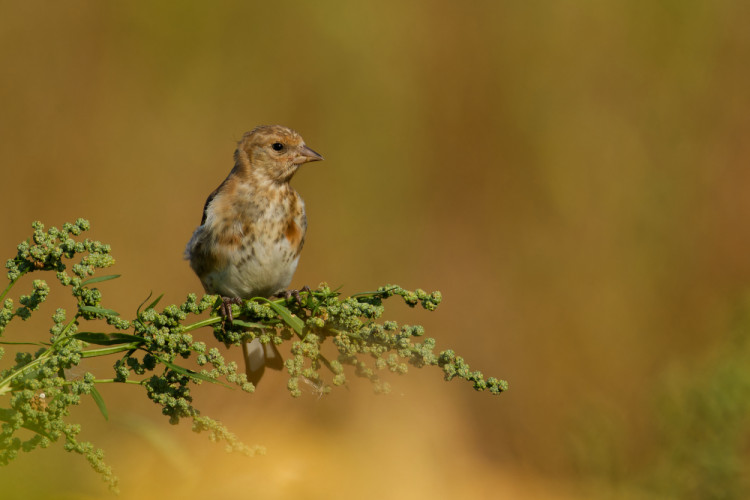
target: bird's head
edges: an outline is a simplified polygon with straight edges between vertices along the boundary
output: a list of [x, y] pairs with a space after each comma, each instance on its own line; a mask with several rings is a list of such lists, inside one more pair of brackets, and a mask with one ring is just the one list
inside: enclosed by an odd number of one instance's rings
[[302, 163], [323, 160], [321, 155], [306, 146], [301, 136], [293, 130], [283, 126], [273, 125], [271, 126], [260, 126], [245, 134], [239, 143], [235, 155], [236, 165], [246, 171], [251, 175], [260, 176], [275, 182], [288, 182]]

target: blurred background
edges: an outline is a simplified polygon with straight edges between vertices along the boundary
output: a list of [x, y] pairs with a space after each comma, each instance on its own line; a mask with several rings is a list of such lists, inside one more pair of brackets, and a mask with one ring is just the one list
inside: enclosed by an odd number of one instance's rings
[[[196, 406], [226, 424], [247, 443], [267, 445], [268, 456], [251, 459], [230, 454], [190, 430], [187, 422], [173, 428], [137, 387], [103, 387], [111, 418], [106, 423], [90, 401], [75, 409], [70, 419], [84, 423], [81, 438], [102, 447], [121, 481], [122, 498], [406, 498], [747, 498], [750, 384], [748, 332], [750, 132], [750, 3], [737, 1], [596, 2], [401, 1], [315, 2], [0, 1], [0, 172], [3, 206], [0, 257], [9, 259], [36, 219], [53, 226], [85, 216], [93, 224], [88, 236], [111, 244], [121, 279], [101, 284], [106, 305], [129, 317], [152, 290], [174, 304], [202, 288], [181, 255], [207, 196], [230, 171], [235, 143], [257, 124], [281, 123], [297, 130], [327, 161], [303, 167], [292, 183], [306, 201], [310, 229], [293, 286], [326, 282], [352, 294], [388, 283], [443, 292], [444, 302], [434, 314], [391, 304], [388, 318], [424, 325], [440, 348], [453, 348], [486, 375], [509, 380], [510, 391], [497, 397], [475, 392], [464, 382], [445, 383], [438, 369], [415, 370], [391, 380], [393, 395], [376, 397], [364, 382], [319, 399], [312, 391], [296, 401], [287, 394], [284, 374], [268, 374], [254, 396], [213, 386], [196, 391]], [[23, 456], [0, 471], [2, 498], [108, 498], [105, 485], [84, 460], [55, 446]], [[34, 320], [8, 329], [8, 338], [45, 337], [55, 306], [72, 307], [67, 296], [53, 294]]]

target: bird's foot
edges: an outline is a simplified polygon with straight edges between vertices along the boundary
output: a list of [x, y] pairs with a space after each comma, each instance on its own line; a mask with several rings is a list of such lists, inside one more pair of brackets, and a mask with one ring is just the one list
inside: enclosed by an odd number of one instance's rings
[[223, 319], [221, 324], [224, 325], [227, 319], [232, 324], [234, 320], [231, 306], [234, 304], [239, 305], [243, 304], [243, 300], [238, 297], [225, 297], [221, 296], [221, 304], [219, 308], [221, 314]]
[[299, 305], [302, 305], [302, 299], [300, 295], [301, 292], [305, 292], [310, 293], [311, 289], [306, 285], [299, 289], [285, 290], [276, 294], [280, 298], [284, 298], [288, 301], [293, 296], [295, 300]]

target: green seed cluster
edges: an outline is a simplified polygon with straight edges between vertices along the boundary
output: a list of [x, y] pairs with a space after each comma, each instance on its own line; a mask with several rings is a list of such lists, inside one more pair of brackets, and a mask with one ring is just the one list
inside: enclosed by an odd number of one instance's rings
[[[66, 371], [80, 363], [84, 343], [73, 337], [77, 330], [77, 318], [68, 321], [64, 309], [57, 309], [52, 317], [53, 325], [50, 329], [50, 343], [33, 353], [21, 352], [16, 354], [14, 366], [0, 369], [0, 395], [8, 395], [9, 404], [0, 410], [0, 466], [16, 458], [19, 451], [29, 452], [39, 447], [46, 448], [52, 443], [62, 439], [66, 450], [83, 455], [94, 469], [116, 490], [117, 480], [103, 460], [103, 452], [94, 448], [91, 443], [77, 441], [81, 426], [65, 422], [71, 407], [79, 404], [82, 395], [90, 395], [94, 389], [94, 375], [87, 373], [79, 380], [67, 380]], [[53, 227], [46, 231], [43, 224], [36, 222], [32, 224], [33, 234], [30, 239], [19, 244], [16, 256], [6, 262], [8, 285], [0, 295], [2, 306], [0, 313], [0, 336], [14, 317], [27, 320], [49, 296], [50, 288], [44, 280], [36, 279], [31, 282], [31, 292], [18, 297], [19, 307], [15, 308], [14, 301], [6, 296], [19, 279], [27, 273], [38, 271], [54, 271], [58, 280], [65, 286], [70, 286], [79, 306], [98, 306], [102, 296], [96, 290], [83, 286], [83, 279], [94, 274], [96, 270], [113, 264], [109, 246], [93, 240], [76, 241], [73, 237], [90, 228], [88, 221], [79, 218], [74, 224], [66, 223], [61, 230]], [[80, 256], [79, 262], [72, 266], [74, 277], [67, 275], [65, 259], [72, 259]], [[80, 317], [86, 313], [79, 311]]]
[[[470, 381], [475, 389], [481, 391], [487, 389], [495, 395], [507, 389], [507, 382], [493, 378], [485, 380], [481, 372], [471, 370], [466, 362], [449, 350], [435, 353], [436, 341], [429, 337], [420, 342], [414, 340], [424, 336], [424, 328], [419, 325], [399, 325], [392, 321], [378, 322], [384, 312], [384, 300], [399, 295], [407, 305], [413, 307], [419, 304], [428, 311], [434, 311], [442, 299], [440, 292], [428, 293], [420, 289], [410, 291], [396, 285], [386, 285], [375, 291], [342, 298], [326, 284], [321, 284], [317, 290], [300, 293], [300, 299], [293, 297], [272, 302], [250, 301], [238, 310], [243, 324], [249, 322], [263, 324], [267, 329], [238, 328], [236, 324], [226, 327], [216, 326], [216, 337], [228, 344], [257, 337], [263, 342], [279, 343], [296, 336], [291, 348], [292, 356], [284, 361], [289, 377], [287, 387], [293, 397], [304, 394], [300, 382], [310, 385], [317, 394], [327, 394], [333, 386], [345, 385], [347, 380], [345, 366], [351, 366], [355, 376], [367, 378], [377, 393], [390, 392], [390, 384], [381, 377], [383, 372], [406, 374], [409, 367], [439, 366], [443, 369], [445, 380], [462, 379]], [[334, 348], [333, 356], [326, 356], [328, 340]]]
[[[157, 308], [161, 298], [144, 302], [131, 320], [122, 319], [116, 311], [104, 307], [100, 284], [119, 276], [94, 276], [97, 270], [114, 264], [109, 245], [79, 237], [90, 225], [80, 218], [74, 223], [46, 230], [40, 222], [33, 223], [33, 237], [19, 245], [17, 255], [6, 262], [8, 285], [0, 294], [0, 344], [6, 327], [14, 318], [28, 319], [48, 297], [51, 289], [43, 279], [31, 280], [29, 293], [19, 295], [16, 303], [6, 295], [26, 273], [52, 271], [59, 282], [70, 290], [76, 310], [55, 309], [47, 342], [28, 342], [37, 346], [30, 352], [18, 352], [11, 367], [0, 368], [0, 465], [5, 465], [23, 451], [30, 451], [63, 440], [65, 450], [81, 454], [114, 490], [118, 481], [103, 459], [103, 453], [90, 443], [77, 441], [81, 426], [68, 422], [71, 406], [78, 405], [83, 397], [92, 397], [106, 419], [108, 415], [105, 402], [97, 388], [109, 382], [142, 386], [146, 395], [174, 425], [184, 418], [191, 419], [194, 432], [205, 432], [210, 440], [225, 443], [228, 450], [253, 455], [265, 451], [260, 447], [248, 447], [220, 423], [204, 415], [195, 407], [191, 390], [194, 384], [212, 383], [253, 393], [255, 388], [234, 362], [227, 362], [217, 348], [208, 345], [204, 327], [212, 327], [215, 339], [229, 347], [255, 338], [281, 347], [289, 377], [287, 388], [295, 398], [310, 390], [320, 398], [336, 387], [346, 385], [350, 375], [367, 378], [376, 392], [390, 392], [390, 385], [383, 375], [408, 373], [409, 367], [439, 366], [446, 380], [465, 379], [476, 389], [498, 394], [507, 389], [507, 383], [471, 370], [465, 360], [450, 350], [435, 352], [436, 340], [425, 337], [423, 327], [382, 320], [385, 300], [398, 295], [409, 307], [419, 305], [432, 312], [442, 300], [440, 292], [411, 291], [391, 284], [374, 291], [343, 298], [326, 284], [292, 297], [275, 299], [257, 298], [232, 306], [233, 321], [221, 315], [222, 297], [189, 295], [182, 304]], [[89, 372], [75, 378], [69, 375], [86, 357], [115, 356], [111, 378], [98, 378]]]
[[229, 432], [223, 424], [205, 416], [196, 416], [193, 420], [192, 430], [197, 433], [207, 432], [211, 442], [222, 442], [226, 443], [226, 452], [238, 452], [248, 456], [262, 455], [266, 453], [266, 449], [261, 446], [257, 446], [250, 447], [242, 443], [233, 433]]
[[[192, 419], [194, 432], [208, 431], [211, 441], [224, 440], [229, 449], [250, 454], [257, 452], [242, 443], [219, 422], [200, 415], [200, 411], [194, 406], [190, 386], [204, 382], [216, 382], [221, 378], [247, 392], [254, 392], [254, 387], [243, 373], [239, 372], [236, 363], [226, 361], [216, 348], [209, 348], [205, 342], [196, 340], [184, 324], [190, 315], [199, 315], [214, 305], [213, 297], [207, 296], [198, 301], [196, 294], [190, 294], [182, 305], [168, 305], [160, 313], [155, 308], [159, 300], [151, 304], [132, 321], [134, 333], [140, 340], [139, 349], [125, 354], [115, 365], [117, 382], [125, 382], [133, 375], [153, 374], [139, 382], [145, 387], [148, 398], [161, 407], [162, 414], [169, 417], [170, 423], [177, 424], [183, 417]], [[202, 370], [198, 372], [184, 367], [183, 362], [192, 358]]]

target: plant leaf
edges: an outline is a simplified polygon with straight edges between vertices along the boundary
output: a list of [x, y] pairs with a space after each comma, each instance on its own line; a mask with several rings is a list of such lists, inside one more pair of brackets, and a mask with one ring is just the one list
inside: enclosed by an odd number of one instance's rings
[[154, 292], [150, 291], [148, 296], [140, 303], [136, 311], [136, 317], [140, 317], [140, 312], [143, 305], [152, 297], [153, 293]]
[[118, 278], [122, 275], [104, 275], [106, 276], [93, 277], [81, 282], [81, 285], [86, 285], [101, 282]]
[[285, 307], [281, 305], [264, 298], [262, 298], [279, 315], [283, 321], [293, 329], [298, 335], [302, 335], [302, 333], [304, 326], [304, 322], [299, 318], [295, 316]]
[[145, 308], [145, 310], [152, 309], [160, 302], [164, 295], [164, 293], [163, 293], [157, 297], [154, 301]]
[[130, 351], [134, 351], [141, 347], [140, 346], [142, 343], [125, 344], [109, 347], [87, 350], [81, 351], [80, 356], [84, 358], [103, 356], [119, 352]]
[[85, 305], [78, 308], [82, 311], [90, 312], [107, 316], [119, 316], [119, 313], [114, 310]]
[[233, 325], [236, 325], [248, 328], [257, 328], [262, 329], [269, 328], [267, 327], [269, 326], [258, 323], [253, 323], [240, 320], [236, 319], [235, 318], [232, 322]]
[[167, 361], [157, 357], [158, 360], [170, 369], [185, 376], [212, 383], [218, 384], [228, 388], [234, 389], [235, 388], [225, 383], [195, 371], [179, 366]]
[[115, 345], [138, 342], [139, 343], [144, 343], [144, 338], [130, 334], [120, 333], [81, 332], [70, 336], [73, 338], [93, 344], [100, 345]]
[[100, 411], [106, 420], [108, 421], [108, 412], [104, 401], [101, 395], [95, 387], [91, 387], [91, 395]]

